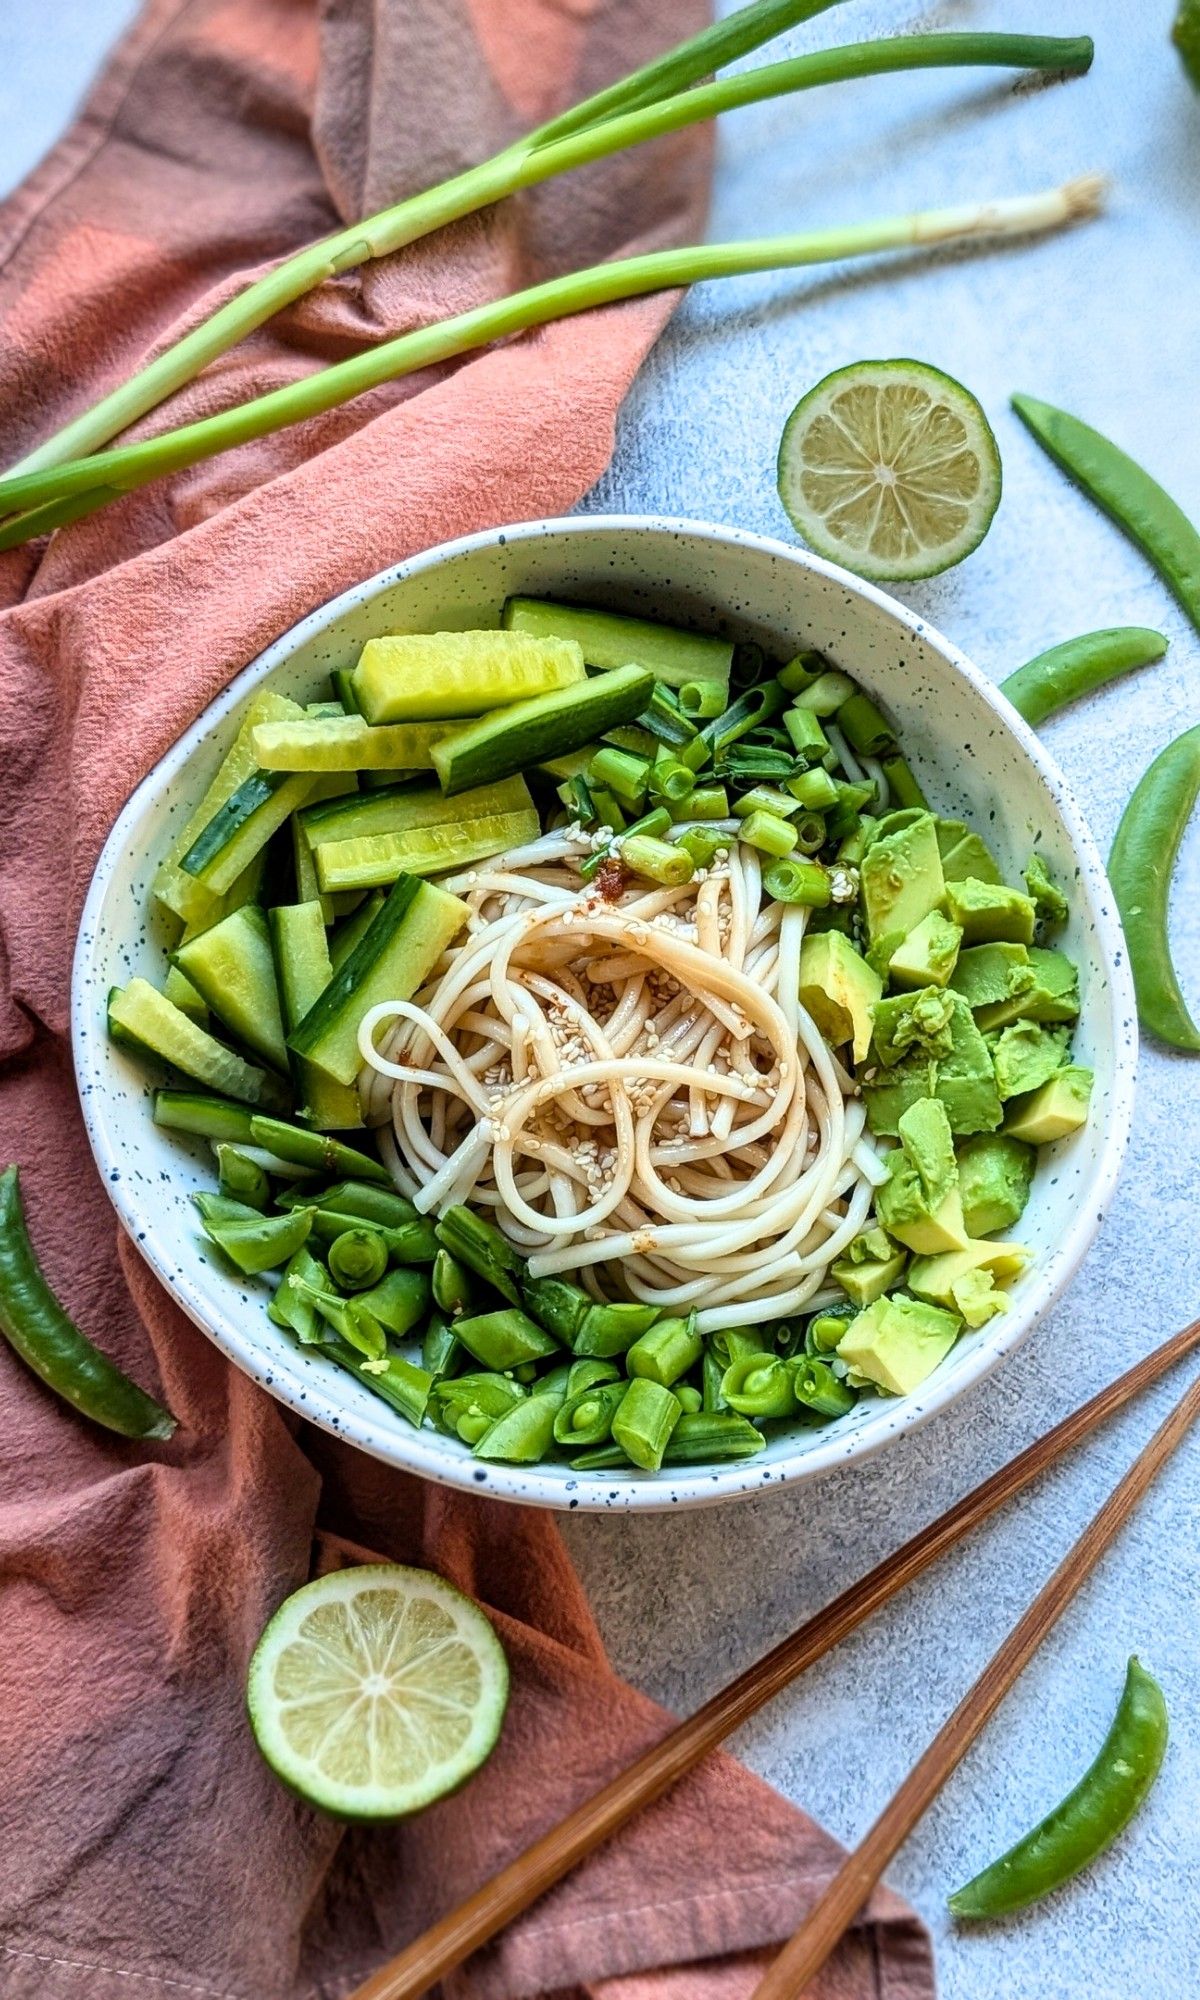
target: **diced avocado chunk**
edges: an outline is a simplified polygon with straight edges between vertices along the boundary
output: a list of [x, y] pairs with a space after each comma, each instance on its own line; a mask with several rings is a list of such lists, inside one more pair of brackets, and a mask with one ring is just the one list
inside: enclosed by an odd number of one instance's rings
[[945, 907], [950, 918], [962, 928], [966, 945], [998, 941], [1016, 942], [1028, 946], [1033, 942], [1037, 909], [1031, 897], [1018, 890], [973, 876], [946, 884]]
[[[1074, 963], [1059, 951], [1034, 946], [1028, 951], [1030, 981], [1006, 999], [978, 1007], [977, 1022], [985, 1032], [1019, 1020], [1046, 1022], [1067, 1022], [1075, 1020], [1079, 1012], [1078, 972]], [[1021, 947], [977, 946], [978, 951], [1020, 950]]]
[[1000, 868], [981, 837], [961, 821], [939, 820], [937, 834], [944, 879], [948, 882], [972, 878], [988, 883], [1000, 884], [1004, 880]]
[[897, 1134], [899, 1117], [922, 1097], [937, 1097], [945, 1106], [952, 1131], [961, 1136], [993, 1130], [1000, 1124], [1002, 1112], [989, 1051], [965, 1000], [952, 992], [935, 996], [950, 1003], [949, 1049], [934, 1056], [919, 1050], [863, 1079], [863, 1090], [869, 1128], [875, 1134]]
[[910, 1107], [897, 1119], [901, 1147], [887, 1158], [888, 1177], [876, 1191], [876, 1211], [885, 1229], [907, 1248], [924, 1256], [965, 1246], [967, 1236], [963, 1224], [952, 1133], [944, 1106], [934, 1098], [925, 1098]]
[[838, 1345], [837, 1354], [847, 1364], [853, 1386], [872, 1384], [898, 1396], [911, 1393], [932, 1373], [956, 1342], [962, 1323], [957, 1314], [917, 1299], [900, 1296], [878, 1298], [854, 1319]]
[[1034, 1150], [1020, 1140], [998, 1133], [987, 1133], [968, 1140], [958, 1151], [959, 1189], [965, 1226], [970, 1239], [985, 1237], [1013, 1226], [1019, 1219], [1027, 1203], [1036, 1161]]
[[1033, 1021], [1021, 1020], [1001, 1030], [993, 1041], [992, 1056], [998, 1094], [1004, 1100], [1035, 1090], [1052, 1078], [1064, 1065], [1070, 1034], [1070, 1027], [1047, 1027]]
[[1086, 1122], [1094, 1074], [1089, 1068], [1069, 1065], [1027, 1096], [1015, 1100], [1008, 1108], [1004, 1123], [1004, 1133], [1035, 1146], [1049, 1144], [1077, 1129]]
[[972, 1009], [1004, 1003], [1033, 987], [1035, 978], [1030, 965], [1030, 955], [1025, 946], [1017, 943], [988, 943], [969, 947], [960, 951], [950, 983], [952, 989], [962, 995]]
[[945, 885], [936, 834], [937, 821], [930, 812], [908, 811], [884, 817], [863, 858], [860, 871], [861, 893], [869, 937], [874, 941], [889, 933], [912, 931], [932, 910], [944, 907]]
[[888, 971], [892, 984], [907, 989], [947, 986], [955, 968], [962, 936], [961, 930], [938, 911], [933, 909], [905, 938], [902, 944], [888, 956]]
[[1064, 922], [1070, 913], [1067, 898], [1051, 877], [1040, 854], [1034, 851], [1023, 873], [1028, 892], [1034, 900], [1040, 919], [1048, 925]]
[[805, 937], [801, 948], [799, 1000], [827, 1041], [835, 1045], [852, 1041], [854, 1062], [863, 1061], [870, 1043], [874, 1007], [882, 995], [882, 982], [842, 932], [828, 931]]
[[919, 1297], [935, 1305], [954, 1310], [974, 1329], [998, 1313], [1007, 1309], [1007, 1298], [995, 1290], [996, 1280], [1017, 1276], [1030, 1261], [1030, 1253], [1018, 1245], [972, 1241], [947, 1254], [913, 1259], [907, 1281], [911, 1290]]
[[917, 992], [890, 997], [879, 1002], [874, 1012], [874, 1049], [880, 1060], [890, 1066], [900, 1062], [913, 1051], [933, 1056], [949, 1054], [952, 1044], [952, 1025], [955, 1003], [953, 997], [935, 987], [928, 987]]
[[898, 1282], [907, 1262], [906, 1252], [893, 1243], [882, 1228], [874, 1228], [861, 1233], [852, 1240], [843, 1256], [835, 1261], [831, 1267], [832, 1275], [855, 1304], [865, 1307]]

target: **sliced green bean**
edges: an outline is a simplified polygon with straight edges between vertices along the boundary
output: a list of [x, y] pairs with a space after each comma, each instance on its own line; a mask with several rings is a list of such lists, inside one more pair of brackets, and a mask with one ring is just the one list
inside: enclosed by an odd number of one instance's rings
[[377, 1284], [357, 1294], [357, 1304], [372, 1315], [395, 1339], [405, 1338], [423, 1318], [429, 1306], [430, 1292], [428, 1277], [423, 1269], [401, 1266], [390, 1270]]
[[823, 1417], [832, 1419], [845, 1414], [856, 1405], [857, 1397], [835, 1374], [826, 1362], [812, 1357], [798, 1356], [786, 1364], [790, 1368], [793, 1393], [799, 1406]]
[[[455, 1375], [465, 1355], [465, 1351], [449, 1323], [439, 1311], [434, 1311], [429, 1317], [422, 1340], [421, 1361], [436, 1383]], [[408, 1274], [394, 1273], [393, 1276]]]
[[648, 1379], [635, 1378], [628, 1385], [612, 1420], [612, 1438], [636, 1465], [647, 1471], [658, 1471], [663, 1461], [663, 1456], [672, 1433], [683, 1414], [681, 1405], [670, 1389]]
[[436, 1226], [437, 1241], [514, 1306], [521, 1305], [519, 1281], [524, 1271], [524, 1262], [498, 1229], [463, 1205], [455, 1205], [445, 1210]]
[[743, 1416], [775, 1419], [796, 1415], [798, 1405], [791, 1366], [779, 1357], [764, 1353], [756, 1353], [733, 1362], [726, 1371], [721, 1386], [724, 1399], [733, 1411]]
[[663, 1455], [663, 1464], [713, 1463], [750, 1457], [765, 1449], [766, 1439], [756, 1426], [741, 1415], [685, 1412], [678, 1419]]
[[959, 1918], [995, 1918], [1029, 1906], [1075, 1876], [1111, 1844], [1144, 1802], [1161, 1767], [1168, 1741], [1168, 1715], [1160, 1686], [1134, 1656], [1129, 1659], [1123, 1692], [1112, 1724], [1095, 1761], [1067, 1797], [1015, 1845], [948, 1899], [951, 1911]]
[[1161, 660], [1169, 643], [1163, 635], [1149, 628], [1121, 627], [1097, 630], [1063, 642], [1040, 653], [1000, 683], [1001, 691], [1029, 724], [1034, 727], [1072, 701], [1138, 667]]
[[357, 1225], [343, 1231], [332, 1240], [327, 1253], [328, 1268], [335, 1283], [348, 1292], [366, 1292], [382, 1280], [388, 1268], [388, 1249], [381, 1232], [364, 1225]]
[[1200, 725], [1179, 736], [1160, 753], [1139, 782], [1122, 816], [1109, 859], [1108, 870], [1127, 942], [1140, 1019], [1145, 1028], [1172, 1047], [1187, 1051], [1200, 1051], [1200, 1033], [1188, 1010], [1171, 958], [1169, 940], [1169, 901], [1173, 870], [1179, 846], [1200, 791]]
[[218, 1170], [218, 1192], [224, 1197], [235, 1200], [264, 1213], [270, 1203], [270, 1183], [263, 1167], [232, 1144], [220, 1141], [215, 1148]]
[[486, 1368], [496, 1370], [507, 1369], [559, 1353], [559, 1344], [520, 1309], [510, 1308], [486, 1314], [460, 1318], [455, 1325], [455, 1332], [464, 1347]]
[[695, 1331], [695, 1313], [683, 1318], [662, 1317], [632, 1344], [626, 1355], [626, 1367], [630, 1377], [643, 1377], [668, 1388], [692, 1369], [704, 1351], [703, 1337]]
[[1196, 628], [1200, 631], [1200, 535], [1179, 506], [1144, 468], [1098, 431], [1063, 410], [1021, 393], [1011, 397], [1013, 408], [1048, 454], [1115, 522], [1146, 555]]
[[590, 1303], [571, 1342], [574, 1354], [608, 1359], [626, 1353], [630, 1347], [658, 1318], [658, 1309], [652, 1306], [635, 1303], [618, 1302], [610, 1304]]
[[431, 1279], [432, 1298], [440, 1311], [453, 1317], [470, 1311], [473, 1303], [473, 1291], [468, 1269], [443, 1246], [439, 1246], [433, 1264]]
[[307, 1239], [313, 1226], [314, 1212], [311, 1208], [299, 1208], [274, 1216], [266, 1216], [245, 1204], [217, 1194], [199, 1193], [192, 1196], [207, 1234], [243, 1274], [254, 1275], [283, 1266]]
[[479, 1459], [512, 1463], [535, 1463], [548, 1454], [554, 1438], [554, 1425], [561, 1403], [556, 1395], [534, 1393], [517, 1405], [491, 1425], [473, 1449], [473, 1455]]
[[591, 1385], [566, 1398], [556, 1414], [553, 1429], [554, 1440], [562, 1446], [577, 1449], [595, 1447], [607, 1442], [611, 1435], [613, 1419], [625, 1395], [627, 1384], [622, 1381]]
[[56, 1393], [83, 1415], [126, 1437], [166, 1440], [173, 1434], [177, 1423], [171, 1413], [139, 1387], [82, 1333], [53, 1293], [39, 1265], [26, 1228], [17, 1165], [10, 1165], [0, 1176], [0, 1330], [23, 1361]]

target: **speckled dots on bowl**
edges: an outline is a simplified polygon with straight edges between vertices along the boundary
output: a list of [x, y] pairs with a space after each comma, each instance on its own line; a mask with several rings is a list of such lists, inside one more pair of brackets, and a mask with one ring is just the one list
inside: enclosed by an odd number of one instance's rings
[[[657, 519], [583, 517], [513, 526], [445, 545], [353, 588], [292, 629], [246, 668], [143, 782], [123, 810], [102, 853], [84, 910], [73, 973], [73, 1038], [79, 1087], [92, 1148], [122, 1223], [169, 1291], [226, 1354], [289, 1407], [386, 1461], [446, 1483], [552, 1508], [636, 1508], [698, 1505], [802, 1479], [834, 1464], [870, 1454], [975, 1384], [1015, 1347], [1066, 1285], [1095, 1234], [1114, 1184], [1130, 1126], [1136, 1045], [1135, 1013], [1120, 929], [1098, 854], [1060, 772], [1030, 731], [963, 655], [898, 603], [825, 562], [766, 539], [704, 524]], [[843, 1420], [817, 1431], [775, 1438], [757, 1460], [661, 1475], [572, 1473], [566, 1465], [480, 1466], [456, 1440], [412, 1428], [341, 1370], [298, 1349], [262, 1312], [267, 1286], [232, 1275], [198, 1233], [189, 1196], [214, 1180], [208, 1150], [151, 1124], [148, 1073], [106, 1039], [103, 1000], [110, 985], [161, 971], [163, 942], [149, 907], [148, 881], [175, 825], [192, 809], [234, 733], [245, 697], [265, 684], [305, 700], [325, 691], [329, 669], [350, 664], [371, 635], [492, 624], [509, 592], [578, 598], [788, 647], [817, 646], [862, 681], [897, 719], [909, 758], [938, 809], [976, 824], [1015, 879], [1035, 842], [1072, 897], [1065, 947], [1080, 963], [1082, 1011], [1077, 1047], [1097, 1073], [1092, 1115], [1085, 1129], [1044, 1153], [1020, 1233], [1037, 1260], [1014, 1288], [1011, 1312], [963, 1340], [915, 1397], [863, 1401]]]

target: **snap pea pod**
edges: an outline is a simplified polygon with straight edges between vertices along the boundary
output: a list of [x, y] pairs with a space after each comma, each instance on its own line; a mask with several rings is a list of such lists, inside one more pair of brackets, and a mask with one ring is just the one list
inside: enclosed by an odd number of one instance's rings
[[747, 1417], [780, 1418], [795, 1415], [798, 1407], [791, 1368], [782, 1359], [760, 1352], [733, 1361], [725, 1373], [721, 1386], [723, 1396], [732, 1410]]
[[689, 1371], [701, 1357], [704, 1348], [703, 1337], [695, 1331], [695, 1313], [683, 1318], [661, 1318], [632, 1344], [626, 1355], [626, 1367], [630, 1377], [644, 1377], [668, 1388]]
[[[429, 1281], [424, 1271], [410, 1266], [402, 1266], [392, 1269], [372, 1287], [357, 1294], [357, 1305], [369, 1312], [393, 1337], [402, 1338], [409, 1334], [424, 1316], [430, 1297]], [[429, 1370], [434, 1373], [446, 1371]]]
[[423, 1336], [421, 1356], [422, 1365], [434, 1378], [436, 1382], [454, 1375], [465, 1353], [452, 1327], [439, 1310], [431, 1313]]
[[799, 1406], [827, 1419], [843, 1415], [855, 1405], [856, 1397], [834, 1373], [827, 1363], [814, 1357], [800, 1356], [787, 1363], [791, 1373], [792, 1389]]
[[1200, 1031], [1191, 1018], [1171, 960], [1168, 924], [1171, 880], [1178, 848], [1200, 790], [1200, 729], [1198, 725], [1180, 735], [1160, 753], [1140, 780], [1122, 816], [1109, 859], [1109, 874], [1127, 942], [1140, 1019], [1146, 1028], [1170, 1046], [1187, 1051], [1200, 1051]]
[[285, 1265], [308, 1237], [313, 1224], [314, 1212], [311, 1208], [294, 1208], [275, 1216], [264, 1215], [244, 1203], [221, 1195], [201, 1192], [193, 1196], [206, 1233], [245, 1275], [255, 1275]]
[[328, 1339], [319, 1343], [319, 1351], [354, 1375], [357, 1380], [379, 1395], [416, 1427], [420, 1427], [423, 1422], [433, 1380], [426, 1371], [392, 1352], [373, 1359], [366, 1359], [350, 1345], [338, 1339]]
[[[738, 1415], [707, 1412], [703, 1413], [684, 1411], [678, 1418], [663, 1453], [663, 1464], [713, 1463], [750, 1457], [765, 1449], [766, 1439], [753, 1423]], [[634, 1464], [619, 1445], [609, 1443], [570, 1460], [572, 1471], [632, 1470]]]
[[959, 1918], [981, 1919], [1001, 1916], [1028, 1906], [1073, 1877], [1109, 1846], [1145, 1801], [1160, 1768], [1169, 1738], [1165, 1699], [1158, 1684], [1134, 1656], [1129, 1659], [1123, 1692], [1112, 1724], [1095, 1761], [1067, 1797], [1017, 1843], [948, 1899], [951, 1911]]
[[376, 1285], [384, 1278], [388, 1264], [388, 1249], [380, 1231], [360, 1225], [343, 1230], [330, 1243], [327, 1258], [330, 1274], [338, 1285], [349, 1292], [366, 1292]]
[[1048, 454], [1116, 523], [1147, 556], [1194, 625], [1200, 630], [1200, 536], [1180, 507], [1139, 464], [1099, 432], [1063, 410], [1021, 393], [1011, 398], [1013, 408]]
[[1159, 661], [1167, 651], [1168, 639], [1148, 627], [1106, 628], [1078, 636], [1047, 649], [1016, 670], [1000, 684], [1001, 691], [1030, 725], [1035, 727], [1068, 703], [1136, 668]]
[[218, 1168], [218, 1191], [221, 1195], [238, 1201], [261, 1212], [268, 1208], [270, 1197], [270, 1187], [267, 1175], [262, 1166], [234, 1145], [227, 1142], [219, 1142], [215, 1149]]
[[517, 1308], [521, 1302], [518, 1282], [523, 1273], [523, 1261], [497, 1228], [462, 1205], [455, 1205], [445, 1211], [436, 1226], [437, 1241], [458, 1260]]
[[56, 1393], [83, 1415], [126, 1437], [166, 1440], [173, 1434], [177, 1422], [170, 1412], [135, 1384], [80, 1331], [53, 1293], [39, 1265], [26, 1228], [16, 1165], [10, 1165], [0, 1176], [0, 1329], [23, 1361]]
[[613, 1418], [624, 1397], [627, 1384], [623, 1381], [612, 1381], [608, 1383], [593, 1385], [567, 1397], [556, 1413], [553, 1428], [555, 1443], [576, 1449], [597, 1447], [607, 1442], [611, 1436]]

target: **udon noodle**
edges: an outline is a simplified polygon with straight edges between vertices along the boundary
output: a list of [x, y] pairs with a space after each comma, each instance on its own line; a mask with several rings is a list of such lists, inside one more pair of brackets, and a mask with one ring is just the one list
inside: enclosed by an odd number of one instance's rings
[[597, 1298], [632, 1298], [696, 1317], [699, 1331], [774, 1319], [841, 1295], [825, 1283], [829, 1266], [864, 1225], [882, 1171], [853, 1084], [799, 1003], [799, 956], [808, 910], [763, 899], [758, 858], [730, 829], [730, 848], [679, 889], [579, 877], [593, 839], [572, 826], [445, 882], [472, 910], [469, 928], [416, 998], [377, 1005], [361, 1025], [364, 1099], [397, 1183], [424, 1213], [465, 1201], [488, 1211], [538, 1275], [569, 1272]]

